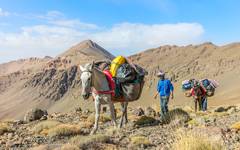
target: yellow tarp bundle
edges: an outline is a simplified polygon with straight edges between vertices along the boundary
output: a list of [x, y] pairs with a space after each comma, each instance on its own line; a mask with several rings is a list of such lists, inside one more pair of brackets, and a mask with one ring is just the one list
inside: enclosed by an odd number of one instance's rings
[[113, 77], [115, 77], [117, 73], [118, 68], [123, 64], [127, 61], [126, 60], [125, 57], [121, 56], [117, 56], [112, 62], [111, 64], [110, 71]]

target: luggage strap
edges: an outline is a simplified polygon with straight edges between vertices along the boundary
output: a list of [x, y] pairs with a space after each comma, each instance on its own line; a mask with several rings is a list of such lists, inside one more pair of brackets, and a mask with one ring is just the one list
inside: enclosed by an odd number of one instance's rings
[[114, 94], [116, 92], [114, 90], [104, 91], [99, 91], [94, 88], [92, 88], [92, 92], [96, 94]]

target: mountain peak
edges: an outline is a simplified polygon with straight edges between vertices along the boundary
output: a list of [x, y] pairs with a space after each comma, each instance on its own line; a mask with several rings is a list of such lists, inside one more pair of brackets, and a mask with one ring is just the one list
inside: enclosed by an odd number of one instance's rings
[[96, 43], [95, 44], [92, 40], [88, 39], [89, 40], [85, 40], [81, 42], [74, 46], [88, 47], [93, 47], [91, 48], [95, 47]]
[[96, 43], [91, 40], [85, 40], [81, 42], [72, 47], [63, 53], [64, 54], [59, 55], [60, 57], [64, 57], [68, 59], [73, 60], [73, 62], [80, 63], [80, 61], [83, 62], [88, 62], [91, 60], [96, 60], [109, 59], [113, 59], [114, 57], [113, 55], [103, 48]]

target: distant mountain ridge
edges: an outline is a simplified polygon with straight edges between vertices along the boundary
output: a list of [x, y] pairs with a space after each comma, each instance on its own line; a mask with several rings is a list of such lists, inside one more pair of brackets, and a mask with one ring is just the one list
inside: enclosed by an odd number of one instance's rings
[[[81, 95], [81, 86], [79, 65], [102, 59], [114, 59], [113, 55], [91, 40], [86, 40], [72, 47], [63, 53], [53, 58], [49, 57], [41, 58], [33, 58], [21, 60], [0, 64], [0, 119], [7, 118], [21, 118], [28, 109], [36, 107], [48, 109], [49, 112], [67, 111], [71, 110], [75, 107], [89, 108], [93, 106], [91, 101], [83, 102]], [[217, 95], [211, 98], [210, 104], [219, 105], [229, 103], [237, 103], [240, 98], [239, 90], [240, 76], [236, 76], [240, 74], [240, 43], [235, 43], [223, 46], [217, 46], [209, 42], [197, 45], [179, 46], [172, 46], [166, 45], [144, 51], [128, 57], [133, 61], [133, 62], [145, 68], [150, 73], [147, 77], [143, 95], [139, 101], [131, 104], [135, 106], [142, 105], [147, 106], [159, 102], [153, 100], [152, 96], [156, 91], [155, 87], [158, 79], [155, 76], [158, 70], [162, 69], [168, 72], [167, 74], [174, 82], [177, 100], [171, 101], [172, 104], [181, 105], [188, 104], [190, 101], [183, 96], [180, 84], [182, 80], [193, 78], [212, 78], [220, 81], [220, 86], [217, 90]]]
[[240, 43], [234, 43], [222, 46], [217, 46], [210, 42], [201, 44], [197, 45], [179, 46], [172, 46], [166, 45], [144, 51], [134, 55], [130, 56], [130, 58], [133, 62], [142, 66], [148, 70], [149, 74], [147, 78], [146, 89], [144, 95], [140, 101], [144, 102], [145, 101], [144, 105], [147, 104], [145, 99], [152, 99], [152, 95], [156, 92], [156, 86], [157, 80], [156, 74], [159, 69], [163, 70], [167, 72], [167, 76], [174, 81], [175, 89], [177, 100], [173, 100], [171, 104], [180, 105], [187, 105], [191, 104], [191, 98], [184, 97], [181, 88], [181, 82], [184, 80], [194, 78], [198, 79], [202, 79], [206, 78], [215, 79], [219, 82], [220, 86], [216, 91], [216, 95], [209, 99], [210, 105], [214, 105], [231, 104], [240, 103], [240, 93], [235, 91], [240, 90], [240, 75]]

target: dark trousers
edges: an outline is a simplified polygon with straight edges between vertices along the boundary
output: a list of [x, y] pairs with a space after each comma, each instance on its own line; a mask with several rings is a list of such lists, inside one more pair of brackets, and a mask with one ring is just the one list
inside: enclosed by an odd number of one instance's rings
[[202, 111], [206, 111], [207, 109], [207, 97], [203, 97], [202, 100]]
[[161, 112], [161, 116], [163, 116], [167, 114], [169, 110], [168, 109], [169, 96], [160, 96], [160, 100]]

